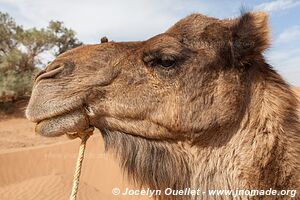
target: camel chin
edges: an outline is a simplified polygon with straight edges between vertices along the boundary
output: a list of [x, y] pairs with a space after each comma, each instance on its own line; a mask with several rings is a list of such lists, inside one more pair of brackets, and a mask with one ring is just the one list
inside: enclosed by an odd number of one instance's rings
[[71, 134], [77, 132], [81, 132], [89, 128], [89, 122], [87, 118], [85, 112], [80, 109], [73, 111], [60, 115], [51, 118], [45, 119], [37, 123], [35, 129], [36, 133], [37, 133], [43, 136], [50, 137], [60, 136], [64, 134]]

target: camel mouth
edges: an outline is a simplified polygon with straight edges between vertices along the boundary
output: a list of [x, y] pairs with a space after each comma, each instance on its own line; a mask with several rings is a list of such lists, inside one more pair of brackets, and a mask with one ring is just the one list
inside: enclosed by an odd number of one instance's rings
[[72, 134], [76, 132], [82, 132], [87, 129], [89, 128], [89, 120], [83, 108], [80, 108], [75, 110], [58, 115], [49, 118], [45, 118], [37, 122], [35, 128], [35, 132], [43, 136], [50, 137], [55, 137], [60, 136], [66, 134]]

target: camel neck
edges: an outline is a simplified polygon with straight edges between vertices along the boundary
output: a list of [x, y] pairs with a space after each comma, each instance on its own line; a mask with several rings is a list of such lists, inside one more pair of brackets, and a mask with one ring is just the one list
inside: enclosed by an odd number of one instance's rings
[[[210, 189], [226, 189], [230, 190], [241, 189], [298, 189], [299, 185], [300, 147], [300, 134], [299, 119], [297, 113], [297, 99], [289, 87], [275, 72], [271, 70], [263, 77], [257, 77], [257, 81], [251, 86], [251, 94], [249, 94], [249, 105], [246, 111], [237, 131], [234, 129], [227, 133], [231, 136], [223, 145], [208, 145], [197, 147], [197, 152], [194, 157], [194, 165], [191, 173], [192, 175], [191, 186], [206, 191]], [[210, 199], [204, 195], [199, 199]], [[221, 143], [216, 140], [215, 143]]]

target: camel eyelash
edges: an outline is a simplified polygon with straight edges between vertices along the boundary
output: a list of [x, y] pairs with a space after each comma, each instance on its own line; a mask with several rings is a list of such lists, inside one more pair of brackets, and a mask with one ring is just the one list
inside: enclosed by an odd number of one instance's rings
[[193, 53], [193, 51], [187, 48], [182, 47], [182, 48], [179, 49], [165, 48], [158, 50], [145, 52], [142, 57], [143, 62], [148, 65], [151, 66], [155, 66], [153, 65], [161, 63], [162, 60], [169, 61], [175, 61], [174, 65], [175, 64], [177, 65], [184, 62], [185, 60], [189, 58], [191, 53]]
[[175, 62], [179, 59], [174, 55], [161, 54], [160, 52], [152, 52], [150, 53], [144, 54], [143, 59], [142, 57], [143, 62], [149, 65], [153, 66], [153, 65], [161, 63], [163, 61], [173, 61]]
[[144, 61], [148, 66], [153, 67], [157, 67], [167, 70], [165, 69], [169, 70], [176, 67], [177, 62], [176, 58], [175, 58], [171, 56], [152, 57], [150, 56], [151, 57], [146, 57], [145, 56]]

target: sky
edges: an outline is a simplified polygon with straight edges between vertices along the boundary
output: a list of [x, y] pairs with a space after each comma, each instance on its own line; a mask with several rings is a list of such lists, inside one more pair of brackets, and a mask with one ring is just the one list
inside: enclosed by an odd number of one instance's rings
[[0, 11], [9, 13], [15, 19], [18, 24], [22, 25], [26, 28], [38, 27], [39, 28], [47, 26], [50, 20], [56, 20], [63, 21], [67, 27], [71, 28], [76, 31], [78, 39], [86, 43], [99, 43], [101, 36], [107, 36], [109, 40], [120, 41], [131, 41], [144, 40], [163, 32], [180, 19], [192, 13], [199, 13], [218, 18], [231, 18], [239, 16], [241, 8], [245, 8], [250, 11], [260, 10], [269, 13], [272, 47], [265, 52], [266, 59], [290, 84], [300, 86], [300, 0], [196, 0], [87, 0], [83, 1], [79, 0], [0, 0]]

